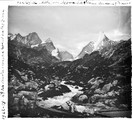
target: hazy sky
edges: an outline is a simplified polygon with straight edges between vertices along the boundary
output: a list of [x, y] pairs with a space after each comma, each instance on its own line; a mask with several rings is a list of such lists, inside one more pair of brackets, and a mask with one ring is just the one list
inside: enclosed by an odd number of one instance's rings
[[52, 38], [51, 39], [55, 45], [55, 46], [61, 50], [66, 50], [73, 54], [74, 56], [78, 55], [82, 48], [83, 47], [90, 41], [94, 41], [98, 40], [99, 34], [103, 30], [109, 38], [112, 39], [118, 39], [122, 37], [122, 35], [130, 35], [131, 31], [130, 32], [131, 24], [131, 18], [130, 20], [131, 14], [130, 12], [131, 8], [129, 7], [100, 7], [94, 6], [96, 7], [85, 6], [87, 7], [81, 6], [74, 6], [76, 7], [70, 6], [54, 6], [40, 7], [36, 6], [38, 7], [9, 7], [9, 32], [15, 34], [19, 33], [24, 36], [32, 32], [37, 32], [42, 41], [44, 41], [48, 38]]

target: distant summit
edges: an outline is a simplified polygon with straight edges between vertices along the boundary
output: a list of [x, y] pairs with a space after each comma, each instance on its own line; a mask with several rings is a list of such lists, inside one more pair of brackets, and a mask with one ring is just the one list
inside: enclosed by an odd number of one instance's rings
[[54, 50], [56, 49], [53, 43], [49, 37], [46, 41], [41, 44], [41, 45], [46, 47], [46, 48], [50, 53]]
[[72, 61], [73, 59], [73, 55], [66, 51], [60, 51], [59, 53], [59, 57], [61, 60], [62, 61]]
[[[73, 60], [73, 55], [66, 51], [59, 51], [54, 45], [54, 44], [50, 38], [49, 38], [45, 41], [41, 42], [43, 41], [41, 40], [36, 32], [31, 32], [33, 33], [29, 33], [27, 36], [23, 36], [19, 33], [15, 35], [11, 34], [11, 32], [8, 36], [8, 40], [9, 38], [10, 43], [9, 43], [11, 51], [14, 51], [13, 53], [11, 52], [9, 53], [12, 54], [14, 56], [15, 56], [20, 59], [29, 64], [33, 64], [48, 63], [48, 64], [50, 63], [62, 61], [69, 61]], [[13, 45], [14, 47], [14, 48], [12, 47]]]
[[82, 51], [80, 53], [75, 59], [79, 59], [84, 57], [86, 53], [87, 54], [91, 54], [93, 51], [97, 51], [102, 52], [106, 51], [118, 43], [117, 41], [110, 40], [106, 35], [104, 32], [100, 32], [99, 34], [99, 38], [98, 39], [95, 43], [92, 41], [88, 43], [85, 47], [83, 47]]
[[52, 43], [51, 39], [49, 38], [44, 42], [48, 43]]
[[26, 36], [21, 36], [21, 35], [19, 32], [14, 39], [16, 41], [27, 46], [36, 45], [37, 44], [41, 44], [42, 41], [41, 40], [36, 32], [31, 32], [33, 33], [30, 33]]
[[84, 57], [85, 54], [89, 54], [93, 52], [94, 46], [94, 42], [89, 42], [82, 50], [78, 56], [77, 58], [81, 58]]
[[116, 43], [116, 42], [109, 39], [104, 32], [100, 32], [99, 37], [97, 41], [94, 46], [94, 50], [100, 50], [104, 48], [107, 48]]
[[30, 46], [31, 45], [41, 44], [42, 41], [41, 40], [36, 32], [33, 32], [28, 35], [27, 36], [27, 40]]

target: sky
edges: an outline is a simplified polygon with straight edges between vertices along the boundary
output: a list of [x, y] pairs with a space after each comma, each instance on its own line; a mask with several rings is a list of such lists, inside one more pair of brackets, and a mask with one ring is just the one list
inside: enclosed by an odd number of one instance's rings
[[53, 41], [54, 45], [61, 50], [65, 51], [66, 50], [75, 56], [73, 57], [77, 56], [84, 46], [88, 44], [91, 40], [92, 41], [96, 42], [98, 39], [101, 32], [105, 33], [107, 37], [113, 40], [125, 39], [129, 37], [130, 37], [131, 31], [131, 7], [118, 7], [120, 6], [114, 7], [107, 6], [102, 7], [96, 6], [46, 6], [10, 6], [8, 10], [8, 32], [11, 33], [15, 34], [19, 33], [23, 36], [25, 36], [32, 32], [36, 32], [39, 36], [42, 41], [44, 41], [49, 38]]

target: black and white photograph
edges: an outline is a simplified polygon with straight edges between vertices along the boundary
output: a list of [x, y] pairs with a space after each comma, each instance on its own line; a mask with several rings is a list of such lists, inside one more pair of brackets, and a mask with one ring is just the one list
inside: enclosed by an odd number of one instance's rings
[[14, 6], [10, 5], [8, 8], [8, 82], [8, 118], [115, 118], [121, 117], [131, 118], [131, 6]]

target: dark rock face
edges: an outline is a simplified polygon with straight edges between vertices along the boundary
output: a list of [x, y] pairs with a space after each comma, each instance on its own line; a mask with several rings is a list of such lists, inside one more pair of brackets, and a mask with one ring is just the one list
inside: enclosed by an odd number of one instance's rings
[[88, 96], [85, 94], [78, 94], [78, 93], [74, 96], [73, 96], [71, 100], [76, 103], [88, 103]]
[[51, 53], [55, 48], [54, 44], [53, 43], [50, 39], [49, 37], [45, 42], [45, 43], [42, 44], [42, 46], [45, 46], [47, 50]]
[[27, 35], [27, 40], [29, 45], [32, 45], [41, 44], [42, 41], [41, 40], [36, 32], [32, 32], [34, 33], [29, 33], [31, 34]]

